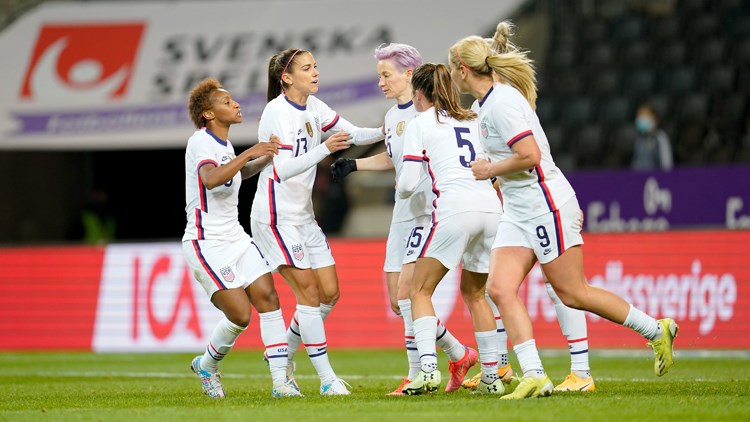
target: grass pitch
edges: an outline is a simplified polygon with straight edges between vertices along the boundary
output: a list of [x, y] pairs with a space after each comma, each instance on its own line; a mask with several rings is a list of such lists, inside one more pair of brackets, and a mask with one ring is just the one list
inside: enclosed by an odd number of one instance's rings
[[[352, 395], [347, 397], [319, 397], [319, 382], [304, 352], [297, 354], [298, 368], [296, 376], [305, 398], [272, 399], [270, 395], [271, 381], [260, 351], [234, 351], [222, 363], [227, 399], [216, 401], [203, 396], [198, 378], [188, 370], [193, 353], [129, 354], [49, 353], [0, 352], [0, 420], [188, 421], [197, 420], [307, 421], [374, 420], [384, 421], [483, 420], [573, 420], [578, 422], [589, 420], [750, 420], [750, 360], [747, 353], [728, 355], [704, 355], [683, 352], [668, 375], [658, 379], [653, 373], [653, 361], [648, 351], [608, 353], [604, 351], [592, 351], [591, 362], [597, 389], [594, 393], [554, 393], [551, 397], [513, 402], [499, 401], [497, 397], [473, 395], [463, 389], [451, 394], [439, 393], [416, 397], [385, 397], [386, 393], [396, 387], [406, 370], [405, 352], [398, 350], [332, 350], [329, 355], [337, 374], [351, 384]], [[542, 359], [553, 382], [558, 383], [569, 373], [569, 359], [566, 353], [558, 351], [543, 352]], [[442, 354], [443, 387], [448, 377], [447, 365]]]

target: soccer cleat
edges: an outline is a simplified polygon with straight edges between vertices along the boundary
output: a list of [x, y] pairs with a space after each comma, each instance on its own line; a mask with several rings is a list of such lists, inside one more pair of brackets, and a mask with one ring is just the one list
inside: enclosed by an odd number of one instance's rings
[[673, 347], [674, 339], [677, 335], [679, 327], [673, 320], [669, 318], [657, 320], [663, 330], [661, 338], [647, 342], [647, 345], [651, 346], [654, 352], [655, 358], [654, 370], [657, 376], [662, 376], [667, 373], [673, 363]]
[[347, 382], [337, 377], [333, 382], [325, 385], [321, 385], [320, 390], [320, 395], [324, 396], [347, 395], [351, 394], [347, 387], [351, 387]]
[[298, 388], [294, 385], [289, 382], [287, 382], [276, 387], [272, 390], [272, 397], [276, 398], [287, 397], [304, 397], [300, 392]]
[[401, 384], [393, 391], [385, 395], [388, 396], [401, 396], [405, 395], [402, 390], [403, 390], [404, 386], [410, 382], [412, 381], [407, 378], [403, 378]]
[[435, 391], [440, 387], [441, 379], [441, 374], [439, 370], [435, 370], [427, 373], [421, 370], [415, 377], [415, 379], [405, 385], [402, 390], [403, 394], [408, 395], [417, 395], [425, 393], [430, 393]]
[[526, 376], [521, 379], [519, 384], [512, 393], [503, 396], [499, 399], [508, 400], [516, 400], [544, 396], [549, 396], [553, 390], [553, 384], [547, 376], [543, 378], [538, 378]]
[[[498, 376], [504, 384], [510, 384], [512, 380], [513, 376], [513, 371], [510, 365], [506, 365], [498, 368]], [[474, 390], [477, 388], [481, 380], [482, 373], [481, 371], [471, 378], [463, 381], [461, 386], [467, 389]]]
[[580, 377], [574, 373], [570, 373], [565, 379], [565, 380], [554, 388], [554, 391], [574, 391], [591, 392], [595, 391], [595, 385], [592, 375], [584, 379]]
[[204, 392], [206, 395], [212, 398], [225, 398], [225, 392], [220, 380], [221, 376], [221, 372], [210, 373], [200, 368], [200, 362], [201, 356], [197, 356], [193, 360], [189, 368], [198, 376], [201, 381]]
[[291, 386], [293, 388], [300, 392], [300, 389], [294, 378], [294, 373], [296, 369], [296, 364], [295, 362], [290, 360], [286, 368], [286, 374], [287, 384]]
[[478, 355], [477, 351], [469, 347], [465, 347], [465, 355], [459, 360], [455, 362], [449, 361], [449, 371], [451, 375], [444, 392], [452, 392], [458, 390], [461, 386], [464, 379], [469, 369], [477, 363]]
[[471, 394], [488, 394], [503, 395], [505, 392], [505, 386], [502, 380], [499, 378], [492, 383], [488, 384], [480, 380], [479, 384], [475, 391]]

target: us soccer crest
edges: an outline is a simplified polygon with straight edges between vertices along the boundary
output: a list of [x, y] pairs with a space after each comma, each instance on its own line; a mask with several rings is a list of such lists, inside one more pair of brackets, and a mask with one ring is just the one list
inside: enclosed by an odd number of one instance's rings
[[314, 137], [313, 136], [313, 130], [312, 126], [310, 122], [306, 122], [306, 124], [305, 124], [307, 132], [310, 138]]
[[220, 273], [224, 279], [225, 281], [230, 282], [234, 281], [235, 277], [235, 276], [230, 266], [225, 266], [220, 269]]
[[292, 252], [295, 259], [299, 261], [304, 258], [304, 252], [301, 244], [297, 244], [292, 246]]
[[488, 129], [487, 125], [484, 121], [480, 124], [480, 128], [481, 134], [483, 138], [487, 138], [488, 136]]
[[400, 121], [397, 125], [396, 132], [398, 136], [401, 136], [403, 134], [405, 127], [405, 121]]

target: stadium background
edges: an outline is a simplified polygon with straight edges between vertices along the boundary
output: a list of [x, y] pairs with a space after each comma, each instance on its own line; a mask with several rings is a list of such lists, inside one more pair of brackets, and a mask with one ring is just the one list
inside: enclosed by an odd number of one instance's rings
[[[518, 26], [518, 44], [530, 49], [539, 69], [539, 114], [556, 160], [572, 181], [586, 214], [586, 273], [591, 281], [614, 290], [655, 316], [674, 315], [681, 324], [680, 347], [699, 349], [750, 349], [746, 323], [750, 307], [750, 147], [750, 5], [745, 1], [473, 1], [465, 14], [459, 17], [446, 0], [421, 3], [347, 1], [215, 2], [211, 8], [237, 12], [221, 14], [229, 29], [202, 21], [200, 2], [32, 1], [12, 0], [0, 3], [0, 50], [4, 58], [0, 110], [0, 160], [6, 180], [0, 187], [0, 284], [0, 349], [65, 349], [107, 351], [201, 350], [217, 314], [185, 269], [178, 242], [184, 227], [183, 142], [193, 131], [184, 111], [185, 94], [193, 82], [210, 74], [224, 75], [234, 95], [243, 99], [245, 130], [233, 130], [233, 143], [241, 149], [253, 143], [253, 118], [263, 107], [265, 57], [244, 57], [246, 42], [255, 53], [294, 41], [310, 43], [322, 70], [321, 97], [358, 125], [377, 125], [390, 104], [377, 92], [372, 49], [382, 41], [410, 42], [431, 61], [444, 61], [446, 48], [460, 37], [474, 33], [490, 36], [498, 20], [511, 17]], [[326, 323], [331, 347], [401, 347], [401, 324], [389, 311], [381, 267], [393, 196], [393, 174], [352, 174], [343, 186], [329, 184], [324, 161], [316, 185], [316, 211], [321, 225], [329, 235], [340, 272], [342, 299]], [[675, 152], [676, 168], [670, 172], [632, 172], [627, 169], [634, 135], [632, 122], [637, 104], [648, 98], [658, 106]], [[541, 347], [566, 347], [536, 269], [523, 290]], [[461, 339], [472, 339], [471, 327], [452, 272], [442, 283], [437, 296], [439, 315]], [[85, 246], [77, 223], [93, 198], [108, 198], [98, 205], [116, 220], [116, 238], [103, 244]], [[589, 338], [592, 348], [642, 348], [642, 339], [623, 328], [589, 317]], [[240, 217], [246, 228], [255, 182], [243, 183]], [[290, 6], [303, 9], [308, 20], [288, 27], [278, 24]], [[281, 280], [277, 280], [286, 319], [293, 314], [293, 297]], [[256, 323], [237, 344], [250, 349], [261, 345]], [[349, 149], [348, 158], [380, 152], [377, 147]], [[98, 62], [102, 72], [92, 79], [92, 62]], [[109, 77], [123, 77], [119, 84], [107, 85]]]

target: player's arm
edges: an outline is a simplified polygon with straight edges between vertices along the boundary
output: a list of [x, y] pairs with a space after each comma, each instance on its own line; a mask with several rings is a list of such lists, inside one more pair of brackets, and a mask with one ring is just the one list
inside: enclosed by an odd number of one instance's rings
[[[241, 172], [243, 180], [252, 177], [264, 169], [268, 164], [272, 162], [273, 155], [263, 155], [259, 157], [250, 160], [242, 167]], [[281, 145], [280, 139], [276, 136], [271, 136], [269, 141], [277, 146], [277, 153], [278, 149]]]
[[204, 162], [200, 165], [198, 171], [204, 186], [209, 190], [223, 185], [233, 178], [238, 172], [242, 171], [247, 162], [252, 159], [264, 156], [270, 157], [278, 153], [279, 144], [274, 142], [268, 142], [264, 143], [259, 143], [246, 150], [225, 164], [217, 166], [214, 161]]
[[404, 137], [404, 150], [402, 170], [396, 186], [396, 190], [400, 198], [407, 198], [413, 194], [419, 183], [422, 170], [422, 166], [423, 156], [422, 151], [424, 150], [421, 138], [420, 129], [416, 121], [414, 121], [408, 126]]
[[354, 145], [367, 145], [375, 143], [384, 139], [385, 135], [383, 126], [376, 128], [361, 128], [353, 124], [342, 117], [336, 116], [334, 124], [324, 128], [325, 131], [329, 131], [333, 133], [344, 132], [348, 133], [350, 137], [350, 143]]
[[353, 171], [364, 170], [375, 171], [390, 170], [395, 168], [392, 161], [386, 152], [382, 152], [382, 153], [369, 157], [357, 159], [338, 158], [331, 166], [331, 178], [333, 182], [337, 183]]
[[512, 155], [503, 160], [491, 163], [483, 159], [471, 163], [473, 173], [476, 179], [485, 180], [494, 177], [516, 174], [533, 168], [539, 165], [541, 161], [541, 152], [532, 131], [528, 126], [522, 110], [512, 104], [507, 104], [502, 107], [498, 106], [494, 107], [491, 117], [493, 122], [497, 122], [498, 127], [508, 128], [502, 132], [508, 133], [506, 143], [512, 151]]

